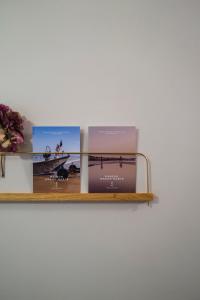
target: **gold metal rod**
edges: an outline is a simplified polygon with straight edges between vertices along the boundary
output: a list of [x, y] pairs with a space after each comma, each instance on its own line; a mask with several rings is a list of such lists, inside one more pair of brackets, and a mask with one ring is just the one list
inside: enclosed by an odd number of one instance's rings
[[4, 179], [5, 177], [5, 160], [6, 156], [4, 154], [0, 154], [1, 159], [0, 160], [1, 164], [0, 162], [1, 174], [1, 175]]
[[[150, 185], [150, 164], [149, 160], [145, 154], [138, 152], [71, 152], [67, 151], [69, 152], [51, 152], [51, 154], [55, 155], [68, 154], [85, 155], [89, 156], [90, 155], [125, 155], [136, 156], [140, 156], [144, 158], [146, 163], [146, 187], [147, 193], [150, 193], [151, 190]], [[34, 155], [49, 154], [49, 152], [37, 152], [23, 151], [20, 151], [16, 152], [0, 152], [1, 159], [1, 163], [2, 177], [6, 176], [5, 175], [5, 161], [3, 163], [2, 157], [4, 156], [4, 161], [7, 154], [7, 156], [18, 155]]]
[[144, 156], [144, 154], [143, 153], [135, 152], [69, 152], [71, 151], [65, 152], [48, 152], [46, 151], [42, 152], [38, 152], [22, 151], [19, 151], [15, 152], [0, 152], [0, 155], [19, 155], [34, 155], [45, 154], [49, 154], [49, 153], [57, 155], [66, 154], [72, 154], [89, 155], [110, 155], [139, 155]]

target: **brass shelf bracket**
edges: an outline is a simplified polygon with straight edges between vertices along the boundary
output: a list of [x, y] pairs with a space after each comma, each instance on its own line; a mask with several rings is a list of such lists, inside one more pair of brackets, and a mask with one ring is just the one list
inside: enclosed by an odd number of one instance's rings
[[1, 153], [0, 156], [0, 173], [2, 178], [5, 178], [5, 165], [6, 155], [3, 153]]
[[[132, 156], [141, 157], [145, 160], [146, 168], [146, 193], [151, 193], [150, 166], [150, 162], [148, 158], [145, 154], [138, 152], [132, 152], [134, 153], [128, 152], [121, 153], [101, 152], [61, 152], [63, 153], [57, 152], [51, 152], [51, 154], [56, 155], [63, 154], [67, 155], [68, 154], [74, 154], [82, 156], [99, 155], [128, 155]], [[47, 152], [32, 152], [22, 151], [20, 152], [0, 152], [0, 173], [1, 177], [5, 178], [5, 164], [6, 156], [14, 156], [29, 155], [31, 156], [36, 155], [40, 155], [47, 154]]]

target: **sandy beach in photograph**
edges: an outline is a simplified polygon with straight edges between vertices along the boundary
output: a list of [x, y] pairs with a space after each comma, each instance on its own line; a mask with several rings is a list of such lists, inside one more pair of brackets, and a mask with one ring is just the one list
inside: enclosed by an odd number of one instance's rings
[[49, 176], [34, 176], [33, 185], [33, 191], [37, 193], [73, 193], [80, 192], [80, 175], [77, 175], [73, 176], [73, 175], [69, 177], [68, 180], [59, 181], [54, 179], [53, 180], [49, 180]]

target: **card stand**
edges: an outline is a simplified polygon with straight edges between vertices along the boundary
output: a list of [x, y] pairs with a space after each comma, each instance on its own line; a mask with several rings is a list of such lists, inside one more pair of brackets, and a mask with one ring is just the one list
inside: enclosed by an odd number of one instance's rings
[[[145, 154], [141, 153], [122, 153], [98, 152], [94, 153], [86, 152], [64, 152], [61, 154], [77, 154], [82, 156], [85, 155], [87, 156], [92, 155], [124, 155], [129, 156], [143, 157], [145, 161], [146, 165], [146, 192], [142, 193], [0, 193], [0, 202], [12, 202], [10, 203], [19, 202], [90, 202], [88, 203], [98, 202], [146, 202], [149, 204], [154, 198], [153, 193], [151, 193], [150, 184], [150, 164], [149, 160]], [[49, 154], [45, 152], [15, 152], [17, 153], [9, 152], [0, 152], [0, 176], [5, 178], [5, 164], [6, 156], [21, 155], [32, 155]], [[51, 152], [51, 154], [59, 155], [59, 152]]]

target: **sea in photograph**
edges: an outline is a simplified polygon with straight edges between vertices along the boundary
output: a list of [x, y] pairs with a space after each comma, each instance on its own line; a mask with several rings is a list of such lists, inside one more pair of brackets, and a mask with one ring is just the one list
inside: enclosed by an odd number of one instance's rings
[[128, 192], [136, 192], [136, 162], [128, 160], [123, 160], [116, 161], [118, 160], [101, 161], [89, 160], [89, 192], [119, 192], [123, 193]]

